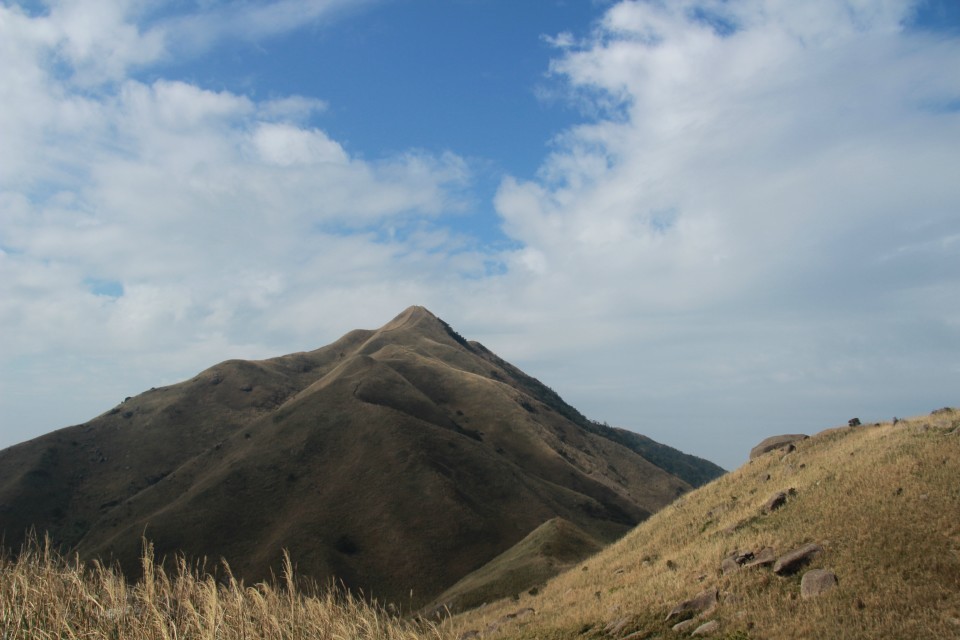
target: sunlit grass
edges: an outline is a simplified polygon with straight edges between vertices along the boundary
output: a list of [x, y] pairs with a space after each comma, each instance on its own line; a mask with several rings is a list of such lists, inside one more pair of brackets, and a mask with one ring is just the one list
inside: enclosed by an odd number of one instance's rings
[[244, 586], [224, 567], [217, 579], [180, 560], [169, 572], [154, 562], [152, 549], [147, 544], [143, 557], [143, 578], [133, 584], [116, 571], [99, 563], [86, 564], [62, 556], [52, 549], [49, 543], [29, 542], [16, 557], [6, 553], [0, 560], [0, 637], [4, 640], [55, 640], [99, 638], [114, 640], [261, 640], [342, 640], [352, 639], [423, 640], [441, 637], [437, 629], [430, 624], [405, 622], [339, 589], [300, 588], [289, 557], [285, 558], [285, 573], [280, 583]]
[[[702, 621], [718, 620], [721, 630], [715, 637], [766, 638], [940, 638], [960, 636], [960, 411], [942, 411], [900, 422], [832, 430], [799, 443], [794, 453], [772, 452], [676, 501], [604, 551], [550, 581], [538, 594], [494, 603], [446, 622], [451, 631], [483, 630], [512, 611], [532, 606], [537, 615], [501, 625], [497, 638], [607, 638], [604, 628], [612, 621], [627, 619], [620, 637], [639, 631], [637, 637], [680, 637], [663, 618], [674, 605], [709, 587], [719, 588], [720, 606]], [[751, 568], [724, 576], [719, 567], [723, 558], [737, 551], [757, 551], [768, 545], [779, 554], [813, 541], [826, 550], [810, 567], [832, 569], [839, 578], [839, 589], [812, 600], [799, 598], [800, 576], [779, 577], [767, 569]], [[765, 515], [761, 506], [772, 494], [795, 488], [785, 507]]]

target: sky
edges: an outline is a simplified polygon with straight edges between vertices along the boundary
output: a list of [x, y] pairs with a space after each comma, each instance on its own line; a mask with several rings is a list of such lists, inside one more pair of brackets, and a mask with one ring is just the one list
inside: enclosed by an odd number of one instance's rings
[[418, 303], [554, 389], [585, 414], [735, 469], [765, 436], [915, 415], [960, 402], [960, 4], [953, 0], [608, 0], [61, 0], [0, 2], [0, 448], [88, 420], [147, 388], [179, 382], [227, 358], [258, 359], [317, 348], [356, 328], [376, 328]]

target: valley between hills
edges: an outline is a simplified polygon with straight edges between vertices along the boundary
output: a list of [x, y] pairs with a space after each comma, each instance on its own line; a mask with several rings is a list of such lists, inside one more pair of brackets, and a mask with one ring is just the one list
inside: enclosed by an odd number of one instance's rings
[[960, 412], [949, 408], [891, 423], [835, 428], [773, 440], [732, 473], [637, 434], [591, 422], [543, 384], [457, 332], [423, 307], [411, 307], [378, 330], [357, 330], [322, 349], [261, 361], [226, 361], [178, 385], [149, 390], [91, 420], [0, 452], [0, 525], [7, 550], [0, 556], [0, 625], [4, 640], [44, 637], [161, 638], [596, 638], [945, 638], [960, 635]]

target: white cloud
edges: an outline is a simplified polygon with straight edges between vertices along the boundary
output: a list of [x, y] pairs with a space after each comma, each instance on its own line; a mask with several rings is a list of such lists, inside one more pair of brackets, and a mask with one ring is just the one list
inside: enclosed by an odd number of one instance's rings
[[[960, 232], [960, 182], [950, 175], [960, 147], [960, 121], [955, 110], [930, 107], [957, 103], [960, 85], [960, 43], [903, 29], [913, 9], [911, 2], [784, 2], [690, 0], [681, 2], [620, 2], [609, 10], [590, 38], [576, 47], [566, 34], [555, 39], [560, 52], [551, 69], [600, 117], [562, 134], [536, 180], [505, 179], [495, 200], [507, 233], [523, 246], [514, 254], [516, 280], [529, 283], [504, 293], [515, 300], [497, 309], [532, 306], [538, 314], [516, 314], [517, 336], [537, 330], [540, 346], [528, 351], [553, 371], [560, 357], [586, 363], [566, 380], [572, 390], [582, 389], [581, 408], [662, 437], [669, 436], [644, 427], [644, 416], [662, 419], [675, 406], [677, 420], [713, 417], [719, 428], [702, 451], [722, 445], [725, 425], [737, 437], [758, 439], [776, 428], [756, 410], [729, 406], [728, 394], [753, 403], [753, 391], [764, 394], [764, 406], [804, 405], [796, 420], [809, 420], [814, 414], [909, 403], [904, 381], [917, 374], [929, 386], [911, 387], [917, 403], [957, 386], [944, 352], [956, 353], [960, 261], [942, 240]], [[936, 340], [921, 339], [917, 332], [933, 329]], [[921, 374], [914, 365], [922, 359], [931, 367]], [[551, 317], [565, 319], [551, 332]], [[922, 254], [906, 248], [922, 243]]]
[[296, 164], [313, 164], [322, 163], [347, 164], [349, 160], [343, 148], [321, 131], [317, 130], [310, 131], [288, 124], [262, 123], [257, 127], [252, 136], [253, 144], [260, 158], [266, 163], [281, 166], [288, 166]]
[[251, 0], [235, 1], [217, 0], [206, 4], [200, 11], [185, 15], [181, 14], [162, 22], [161, 27], [174, 50], [202, 51], [222, 40], [235, 39], [257, 41], [309, 25], [335, 18], [349, 11], [355, 11], [378, 0]]
[[[163, 78], [147, 82], [131, 78], [128, 71], [164, 56], [170, 22], [146, 31], [138, 27], [131, 2], [100, 0], [92, 3], [54, 2], [46, 13], [30, 15], [13, 6], [0, 5], [0, 62], [6, 82], [0, 83], [0, 137], [5, 141], [0, 168], [0, 332], [13, 338], [0, 345], [0, 381], [5, 422], [52, 428], [81, 417], [66, 411], [99, 412], [120, 396], [181, 378], [228, 356], [262, 357], [317, 345], [299, 339], [331, 323], [331, 305], [347, 292], [357, 296], [370, 287], [382, 292], [386, 316], [409, 303], [408, 294], [423, 299], [424, 285], [403, 285], [417, 261], [440, 261], [446, 244], [432, 257], [409, 242], [382, 236], [385, 229], [405, 229], [462, 208], [459, 193], [470, 176], [465, 162], [456, 155], [413, 151], [371, 160], [353, 157], [323, 130], [307, 123], [327, 107], [323, 101], [301, 96], [281, 96], [261, 101], [229, 91], [213, 91], [189, 82]], [[343, 2], [287, 3], [249, 4], [243, 12], [233, 3], [211, 8], [192, 24], [198, 29], [213, 14], [232, 18], [215, 37], [250, 28], [249, 35], [274, 33], [320, 18]], [[31, 389], [75, 384], [77, 371], [94, 371], [85, 395], [62, 409], [39, 402]], [[6, 445], [28, 433], [15, 428], [2, 436]], [[310, 315], [291, 317], [287, 311], [299, 308]]]
[[[914, 5], [904, 1], [689, 0], [615, 3], [585, 40], [560, 33], [551, 73], [584, 109], [584, 123], [559, 133], [537, 176], [505, 178], [493, 202], [513, 246], [484, 252], [448, 222], [475, 202], [468, 165], [460, 156], [411, 150], [385, 158], [359, 158], [320, 125], [327, 103], [311, 97], [242, 95], [175, 79], [135, 80], [132, 70], [231, 38], [258, 40], [347, 11], [346, 2], [210, 2], [186, 16], [139, 15], [134, 3], [101, 0], [77, 22], [67, 20], [83, 3], [53, 2], [49, 14], [32, 15], [0, 4], [0, 140], [0, 332], [17, 338], [0, 342], [2, 412], [53, 428], [103, 409], [125, 395], [185, 377], [225, 357], [263, 357], [325, 344], [351, 328], [375, 326], [411, 303], [425, 304], [458, 328], [549, 383], [582, 411], [731, 465], [772, 431], [809, 430], [862, 412], [925, 411], [957, 388], [956, 344], [960, 344], [960, 186], [955, 177], [960, 136], [960, 42], [902, 28]], [[44, 405], [35, 388], [66, 385], [78, 389], [69, 414]]]

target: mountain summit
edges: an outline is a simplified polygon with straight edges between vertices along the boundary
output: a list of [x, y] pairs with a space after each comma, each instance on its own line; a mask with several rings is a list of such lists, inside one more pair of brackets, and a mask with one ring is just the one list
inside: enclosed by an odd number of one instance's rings
[[279, 571], [283, 550], [288, 549], [300, 573], [322, 580], [334, 577], [372, 597], [419, 607], [507, 550], [548, 521], [558, 517], [600, 542], [610, 542], [693, 486], [722, 474], [721, 468], [633, 433], [590, 422], [547, 387], [475, 342], [469, 342], [424, 307], [413, 306], [377, 330], [353, 330], [325, 348], [261, 361], [227, 360], [179, 384], [145, 391], [94, 419], [0, 451], [0, 531], [9, 546], [19, 546], [28, 528], [49, 532], [54, 542], [85, 557], [114, 558], [129, 573], [136, 573], [143, 536], [152, 541], [158, 556], [225, 558], [237, 576], [256, 581]]

